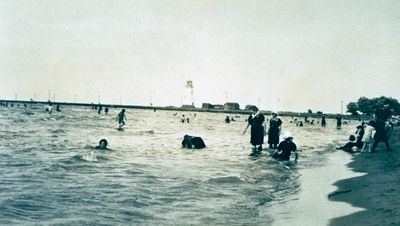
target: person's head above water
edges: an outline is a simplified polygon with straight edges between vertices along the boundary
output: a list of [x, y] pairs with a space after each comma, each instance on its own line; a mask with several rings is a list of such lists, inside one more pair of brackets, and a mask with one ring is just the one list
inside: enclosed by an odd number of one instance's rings
[[108, 143], [106, 139], [102, 139], [99, 141], [99, 145], [98, 148], [101, 149], [107, 149], [107, 147]]
[[350, 135], [349, 138], [350, 141], [352, 142], [356, 140], [355, 136], [354, 135]]

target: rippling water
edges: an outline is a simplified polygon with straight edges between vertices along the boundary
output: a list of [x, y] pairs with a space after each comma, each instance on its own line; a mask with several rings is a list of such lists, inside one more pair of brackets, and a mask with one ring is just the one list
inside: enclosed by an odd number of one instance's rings
[[[266, 210], [268, 206], [284, 205], [285, 201], [295, 198], [300, 187], [298, 170], [304, 167], [314, 167], [324, 160], [324, 155], [336, 141], [345, 139], [346, 135], [355, 125], [351, 125], [340, 131], [334, 130], [334, 122], [329, 120], [327, 128], [322, 128], [318, 125], [307, 125], [301, 128], [289, 123], [292, 118], [284, 118], [283, 131], [290, 130], [295, 136], [295, 142], [301, 150], [299, 163], [289, 170], [282, 165], [264, 154], [256, 158], [247, 156], [251, 150], [249, 142], [249, 134], [241, 134], [246, 125], [244, 114], [229, 124], [224, 123], [225, 114], [184, 112], [191, 118], [191, 123], [179, 123], [180, 113], [175, 117], [172, 111], [127, 110], [127, 125], [124, 132], [116, 131], [117, 123], [115, 119], [119, 109], [111, 109], [108, 115], [98, 115], [96, 111], [87, 108], [73, 107], [65, 107], [62, 112], [46, 113], [41, 105], [34, 109], [12, 108], [0, 108], [0, 173], [1, 177], [0, 190], [0, 224], [81, 225], [112, 225], [141, 224], [154, 225], [195, 224], [199, 225], [210, 224], [258, 224], [267, 225], [273, 221], [274, 213]], [[204, 137], [207, 148], [202, 150], [189, 150], [181, 149], [180, 143], [184, 134], [196, 135]], [[93, 148], [101, 138], [107, 138], [111, 151], [100, 151]]]

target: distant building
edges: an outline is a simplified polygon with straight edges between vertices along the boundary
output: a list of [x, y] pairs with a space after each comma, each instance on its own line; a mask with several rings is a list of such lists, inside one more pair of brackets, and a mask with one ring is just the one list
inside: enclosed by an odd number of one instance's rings
[[251, 111], [255, 108], [258, 108], [254, 105], [246, 105], [245, 108], [245, 110]]
[[195, 108], [195, 106], [193, 105], [182, 105], [182, 108]]
[[209, 103], [203, 103], [202, 105], [202, 109], [214, 109], [214, 105], [213, 105]]
[[228, 102], [224, 104], [224, 110], [238, 110], [240, 109], [240, 105], [238, 103]]
[[214, 109], [224, 109], [224, 106], [222, 105], [214, 105]]

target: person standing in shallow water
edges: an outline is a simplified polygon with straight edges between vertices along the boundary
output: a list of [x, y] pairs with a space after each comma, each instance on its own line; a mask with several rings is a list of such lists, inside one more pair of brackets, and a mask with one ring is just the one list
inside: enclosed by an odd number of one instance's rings
[[127, 120], [125, 114], [125, 109], [122, 109], [121, 111], [116, 118], [116, 122], [117, 120], [119, 124], [119, 128], [122, 128], [125, 124], [125, 120]]
[[326, 117], [324, 116], [322, 116], [321, 122], [321, 126], [324, 127], [326, 126]]
[[279, 138], [281, 129], [282, 122], [280, 118], [279, 117], [278, 118], [276, 113], [272, 113], [272, 118], [270, 119], [270, 123], [268, 133], [268, 139], [269, 147], [272, 148], [276, 149], [279, 142]]
[[342, 117], [339, 113], [336, 117], [337, 123], [337, 129], [341, 129], [342, 121]]
[[255, 152], [261, 152], [262, 150], [262, 145], [264, 142], [264, 128], [263, 124], [265, 120], [265, 118], [262, 113], [261, 114], [259, 110], [255, 107], [253, 108], [253, 112], [248, 118], [248, 122], [247, 126], [243, 132], [243, 134], [245, 134], [249, 126], [251, 126], [251, 135], [250, 142], [254, 147]]

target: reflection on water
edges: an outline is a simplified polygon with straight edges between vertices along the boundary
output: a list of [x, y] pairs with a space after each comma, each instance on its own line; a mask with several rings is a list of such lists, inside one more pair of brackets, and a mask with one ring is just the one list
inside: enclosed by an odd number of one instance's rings
[[[144, 223], [149, 224], [267, 224], [273, 220], [273, 213], [260, 213], [259, 209], [274, 205], [280, 205], [291, 199], [295, 198], [300, 186], [298, 168], [316, 166], [324, 160], [324, 154], [336, 140], [342, 140], [346, 133], [357, 125], [351, 125], [340, 131], [335, 130], [334, 121], [328, 121], [328, 126], [322, 129], [319, 125], [299, 127], [289, 123], [290, 118], [284, 118], [283, 131], [290, 130], [295, 136], [295, 142], [301, 150], [299, 163], [289, 168], [273, 160], [265, 153], [256, 158], [247, 156], [251, 150], [249, 142], [249, 134], [241, 134], [246, 125], [244, 115], [227, 125], [224, 121], [226, 115], [211, 113], [184, 113], [191, 118], [190, 123], [180, 123], [180, 114], [174, 117], [175, 112], [165, 111], [128, 110], [126, 115], [128, 120], [124, 131], [118, 131], [115, 119], [119, 109], [111, 109], [108, 115], [100, 114], [88, 108], [66, 107], [61, 112], [49, 114], [38, 108], [26, 111], [21, 108], [4, 108], [0, 109], [0, 173], [2, 177], [0, 185], [0, 224], [28, 224], [34, 222], [44, 224], [103, 224], [107, 225]], [[200, 151], [180, 149], [181, 138], [186, 134], [201, 136], [205, 141], [207, 148]], [[93, 148], [101, 138], [106, 138], [112, 151], [100, 151]]]

